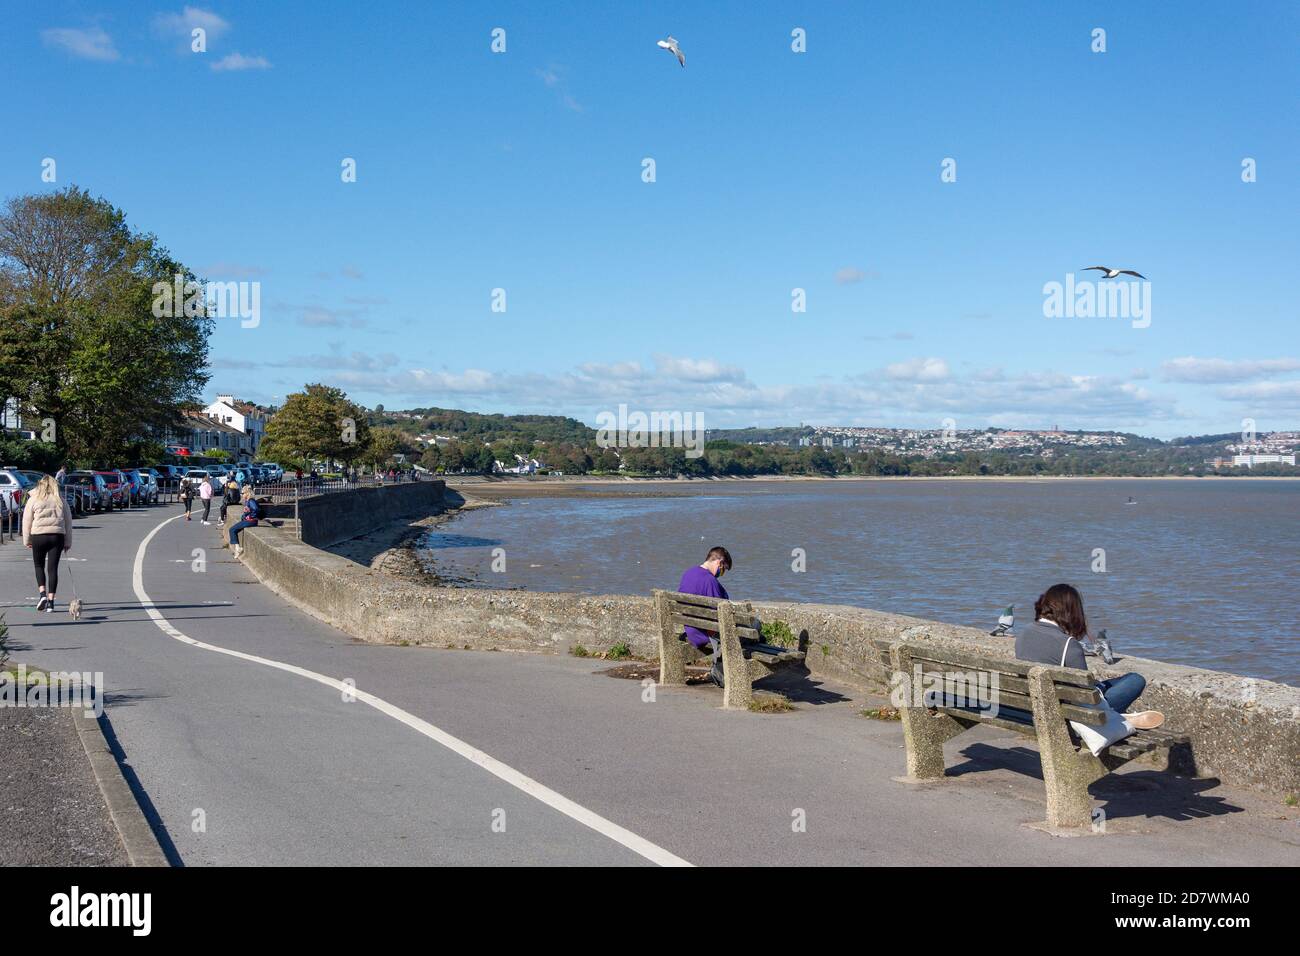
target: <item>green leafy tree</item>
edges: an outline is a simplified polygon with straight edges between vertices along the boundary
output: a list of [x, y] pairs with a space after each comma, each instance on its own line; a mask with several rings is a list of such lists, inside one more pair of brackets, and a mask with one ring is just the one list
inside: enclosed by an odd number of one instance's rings
[[401, 453], [401, 450], [406, 444], [401, 433], [391, 427], [384, 427], [371, 430], [369, 444], [366, 451], [365, 458], [378, 470], [389, 464], [395, 454]]
[[178, 407], [197, 400], [208, 379], [206, 366], [212, 323], [197, 294], [193, 308], [160, 308], [156, 288], [172, 289], [175, 280], [198, 282], [192, 272], [171, 257], [154, 237], [131, 230], [122, 211], [74, 186], [58, 192], [11, 198], [0, 211], [0, 394], [17, 398], [23, 418], [39, 422], [64, 457], [107, 463], [124, 455], [143, 437], [175, 425]]
[[266, 460], [286, 459], [290, 461], [335, 460], [347, 463], [362, 459], [370, 442], [371, 432], [364, 411], [350, 400], [341, 389], [320, 384], [309, 384], [300, 392], [289, 395], [277, 413], [266, 424], [266, 435], [258, 453]]

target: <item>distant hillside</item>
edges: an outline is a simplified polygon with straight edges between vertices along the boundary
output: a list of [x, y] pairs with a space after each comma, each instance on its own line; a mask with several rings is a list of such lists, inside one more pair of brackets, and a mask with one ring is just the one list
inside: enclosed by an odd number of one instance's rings
[[504, 440], [589, 445], [595, 441], [595, 431], [575, 419], [559, 416], [485, 414], [454, 409], [426, 408], [392, 411], [378, 405], [371, 415], [371, 425], [395, 427], [413, 436], [428, 433], [489, 442]]

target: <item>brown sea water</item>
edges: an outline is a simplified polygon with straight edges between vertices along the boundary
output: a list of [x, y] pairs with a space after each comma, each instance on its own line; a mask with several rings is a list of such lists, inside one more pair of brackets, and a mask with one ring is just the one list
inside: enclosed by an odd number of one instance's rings
[[[725, 544], [736, 563], [723, 582], [734, 598], [848, 604], [991, 630], [1004, 606], [1014, 603], [1019, 627], [1031, 621], [1033, 601], [1045, 587], [1062, 580], [1081, 589], [1092, 632], [1105, 627], [1118, 652], [1300, 685], [1300, 626], [1295, 622], [1296, 575], [1300, 562], [1300, 481], [1210, 480], [1150, 480], [711, 482], [658, 485], [659, 496], [514, 498], [504, 507], [468, 511], [425, 536], [423, 555], [441, 575], [470, 586], [592, 593], [648, 594], [655, 587], [675, 587], [684, 568], [702, 561], [710, 545]], [[504, 549], [505, 572], [492, 571], [495, 548]], [[806, 571], [795, 571], [796, 549], [803, 549]]]

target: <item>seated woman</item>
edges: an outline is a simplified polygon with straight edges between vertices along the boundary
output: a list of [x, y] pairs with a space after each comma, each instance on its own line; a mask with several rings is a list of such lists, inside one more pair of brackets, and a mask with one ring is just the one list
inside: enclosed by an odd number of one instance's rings
[[[1048, 589], [1035, 601], [1035, 621], [1016, 636], [1015, 650], [1017, 659], [1059, 667], [1088, 669], [1080, 640], [1088, 634], [1081, 595], [1075, 588], [1067, 584], [1057, 584]], [[1145, 679], [1137, 673], [1129, 673], [1120, 677], [1098, 682], [1097, 686], [1110, 708], [1123, 716], [1126, 722], [1135, 729], [1153, 729], [1163, 725], [1164, 717], [1158, 710], [1129, 713], [1129, 709], [1145, 689]]]
[[239, 543], [239, 534], [244, 528], [257, 526], [262, 515], [261, 507], [255, 498], [251, 488], [245, 487], [241, 496], [244, 506], [243, 516], [241, 520], [232, 525], [229, 530], [229, 546], [234, 552], [236, 558], [240, 557], [242, 549]]

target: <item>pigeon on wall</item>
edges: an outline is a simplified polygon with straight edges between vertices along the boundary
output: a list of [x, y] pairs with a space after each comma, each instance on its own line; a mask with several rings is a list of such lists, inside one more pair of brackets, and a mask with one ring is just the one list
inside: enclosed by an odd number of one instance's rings
[[990, 636], [1001, 636], [1011, 634], [1014, 624], [1014, 605], [1009, 605], [1002, 613], [999, 617], [996, 630], [990, 632]]

